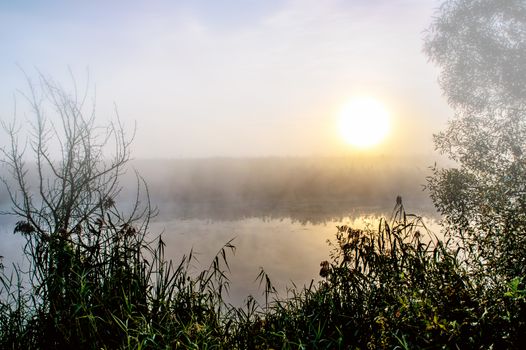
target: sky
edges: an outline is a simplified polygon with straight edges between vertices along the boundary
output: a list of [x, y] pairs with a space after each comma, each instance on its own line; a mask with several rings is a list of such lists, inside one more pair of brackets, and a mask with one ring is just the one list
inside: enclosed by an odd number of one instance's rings
[[381, 102], [390, 113], [391, 131], [382, 143], [368, 151], [384, 154], [433, 154], [432, 134], [441, 130], [452, 114], [437, 83], [438, 71], [427, 59], [422, 50], [424, 34], [440, 1], [431, 0], [248, 0], [146, 1], [124, 0], [108, 1], [0, 0], [0, 120], [11, 120], [16, 106], [18, 118], [30, 118], [23, 112], [23, 101], [17, 91], [27, 89], [25, 75], [36, 76], [37, 70], [70, 87], [70, 71], [80, 87], [89, 81], [90, 93], [96, 94], [98, 118], [103, 122], [113, 117], [116, 105], [121, 119], [130, 130], [136, 125], [136, 134], [132, 150], [134, 158], [305, 156], [338, 156], [362, 152], [345, 143], [338, 131], [338, 112], [354, 96], [369, 96]]

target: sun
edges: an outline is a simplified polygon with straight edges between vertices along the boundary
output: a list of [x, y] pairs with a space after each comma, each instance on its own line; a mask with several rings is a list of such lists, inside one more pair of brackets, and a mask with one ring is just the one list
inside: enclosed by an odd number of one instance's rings
[[389, 114], [387, 110], [381, 102], [369, 97], [358, 97], [352, 99], [343, 106], [339, 115], [339, 130], [344, 140], [349, 144], [357, 148], [364, 149], [372, 147], [380, 143], [387, 135], [390, 129]]

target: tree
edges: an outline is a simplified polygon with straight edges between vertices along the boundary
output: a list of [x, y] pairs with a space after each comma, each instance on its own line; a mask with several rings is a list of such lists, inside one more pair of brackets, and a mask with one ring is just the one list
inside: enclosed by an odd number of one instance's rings
[[25, 237], [24, 253], [30, 264], [27, 270], [14, 267], [14, 275], [8, 276], [0, 269], [0, 348], [20, 349], [33, 348], [57, 349], [194, 348], [199, 345], [221, 347], [231, 336], [229, 323], [223, 321], [235, 311], [222, 300], [229, 287], [227, 252], [235, 249], [230, 240], [218, 252], [209, 267], [194, 275], [195, 256], [191, 252], [175, 264], [164, 256], [165, 244], [160, 236], [155, 242], [149, 240], [147, 234], [149, 219], [157, 212], [150, 206], [147, 186], [138, 179], [137, 196], [126, 214], [118, 209], [119, 180], [130, 157], [130, 142], [118, 118], [107, 126], [98, 126], [95, 122], [95, 104], [88, 103], [87, 93], [79, 94], [75, 85], [71, 94], [54, 81], [40, 74], [35, 83], [28, 78], [28, 93], [23, 95], [30, 108], [28, 116], [33, 117], [25, 142], [22, 137], [25, 130], [16, 125], [16, 119], [10, 124], [3, 124], [11, 143], [1, 151], [0, 161], [9, 171], [4, 180], [12, 206], [8, 213], [20, 218], [13, 231]]
[[23, 235], [26, 242], [24, 252], [29, 259], [29, 284], [32, 288], [28, 299], [34, 303], [30, 324], [26, 330], [40, 332], [37, 336], [24, 332], [37, 347], [52, 347], [73, 346], [81, 339], [87, 340], [99, 327], [90, 322], [95, 316], [106, 320], [122, 316], [122, 299], [145, 306], [150, 275], [145, 273], [148, 267], [143, 257], [144, 239], [152, 211], [147, 200], [143, 206], [138, 198], [127, 215], [117, 209], [116, 201], [121, 188], [118, 181], [130, 157], [130, 141], [118, 117], [108, 125], [100, 126], [95, 123], [95, 102], [89, 100], [87, 87], [81, 94], [74, 85], [74, 93], [70, 94], [56, 82], [39, 73], [36, 83], [28, 78], [28, 93], [21, 93], [29, 107], [29, 114], [33, 117], [27, 130], [18, 126], [16, 119], [10, 124], [3, 123], [10, 143], [0, 151], [3, 155], [2, 163], [7, 169], [7, 176], [2, 178], [12, 205], [8, 213], [19, 218], [14, 231]]
[[425, 43], [425, 53], [440, 69], [440, 84], [455, 114], [444, 131], [435, 136], [435, 145], [438, 150], [456, 162], [457, 167], [450, 169], [435, 169], [428, 182], [432, 199], [444, 218], [444, 222], [449, 233], [461, 239], [467, 253], [485, 272], [490, 271], [496, 272], [496, 276], [524, 276], [526, 271], [526, 4], [523, 0], [448, 0], [443, 3], [428, 31]]

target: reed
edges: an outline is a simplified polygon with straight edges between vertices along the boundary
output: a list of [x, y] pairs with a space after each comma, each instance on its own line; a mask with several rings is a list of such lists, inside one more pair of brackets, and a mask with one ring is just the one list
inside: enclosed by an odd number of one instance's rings
[[[521, 344], [525, 328], [526, 293], [522, 276], [498, 285], [489, 285], [471, 275], [460, 249], [451, 241], [443, 241], [428, 231], [420, 217], [406, 213], [400, 199], [390, 219], [381, 220], [377, 227], [358, 230], [345, 226], [338, 227], [329, 260], [321, 262], [321, 282], [300, 288], [292, 286], [285, 297], [278, 296], [270, 278], [262, 269], [258, 276], [265, 302], [261, 305], [249, 295], [241, 308], [224, 302], [229, 286], [228, 256], [236, 250], [231, 240], [223, 246], [207, 268], [199, 271], [192, 250], [177, 263], [167, 260], [164, 254], [165, 244], [161, 237], [148, 242], [144, 230], [119, 222], [109, 214], [88, 222], [92, 240], [74, 239], [65, 234], [59, 239], [38, 245], [30, 239], [26, 253], [34, 261], [29, 272], [13, 269], [13, 275], [1, 275], [0, 328], [0, 347], [5, 349], [30, 348], [127, 349], [223, 349], [310, 349], [393, 348], [400, 349], [423, 348], [514, 348]], [[20, 231], [25, 226], [21, 223], [16, 227]], [[29, 285], [22, 281], [29, 277]]]

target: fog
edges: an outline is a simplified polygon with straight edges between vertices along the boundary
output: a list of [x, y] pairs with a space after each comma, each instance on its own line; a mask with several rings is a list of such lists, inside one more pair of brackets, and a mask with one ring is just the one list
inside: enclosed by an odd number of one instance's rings
[[[431, 229], [438, 231], [437, 222], [438, 216], [423, 186], [430, 171], [430, 157], [392, 157], [379, 156], [375, 157], [293, 158], [274, 157], [260, 158], [226, 158], [159, 160], [136, 160], [132, 165], [144, 178], [148, 184], [152, 203], [158, 207], [159, 215], [152, 221], [151, 234], [162, 233], [167, 244], [166, 251], [168, 256], [178, 260], [192, 249], [198, 258], [196, 269], [207, 266], [223, 244], [232, 239], [237, 252], [229, 258], [231, 286], [229, 301], [239, 304], [250, 293], [260, 301], [264, 300], [255, 278], [262, 267], [269, 275], [281, 296], [286, 295], [288, 288], [294, 285], [301, 286], [319, 280], [319, 262], [329, 259], [330, 249], [327, 241], [334, 238], [337, 225], [346, 224], [355, 227], [376, 226], [380, 217], [390, 219], [397, 195], [401, 195], [407, 211], [423, 216]], [[126, 179], [126, 186], [132, 187], [132, 177], [130, 172]]]
[[[32, 120], [32, 112], [16, 92], [29, 93], [24, 71], [34, 78], [33, 68], [61, 84], [68, 93], [86, 88], [89, 102], [94, 101], [97, 121], [114, 120], [116, 110], [130, 136], [137, 126], [131, 153], [135, 159], [121, 181], [123, 189], [115, 202], [123, 209], [135, 200], [135, 168], [148, 184], [151, 203], [160, 209], [150, 228], [152, 240], [162, 232], [170, 258], [177, 259], [194, 247], [204, 267], [225, 242], [235, 237], [236, 255], [232, 260], [233, 294], [235, 298], [252, 291], [252, 282], [262, 266], [281, 286], [293, 280], [300, 285], [316, 278], [320, 261], [329, 258], [326, 240], [334, 235], [338, 223], [362, 224], [363, 219], [390, 215], [397, 195], [401, 195], [408, 210], [427, 217], [437, 217], [423, 185], [434, 160], [427, 156], [399, 156], [417, 153], [433, 153], [432, 134], [440, 130], [451, 112], [436, 83], [437, 71], [422, 54], [422, 30], [427, 26], [437, 2], [433, 0], [375, 1], [341, 1], [181, 2], [159, 1], [150, 3], [94, 0], [88, 3], [45, 3], [28, 5], [22, 2], [3, 2], [1, 27], [6, 33], [0, 72], [4, 82], [0, 87], [0, 120]], [[354, 96], [370, 96], [384, 103], [390, 114], [391, 131], [377, 147], [366, 152], [386, 155], [360, 156], [340, 137], [339, 114], [343, 106]], [[12, 234], [16, 218], [0, 217], [0, 255], [6, 256], [5, 262], [22, 260], [22, 237]], [[4, 189], [0, 188], [0, 206], [9, 205]], [[51, 123], [56, 122], [54, 108], [44, 113]], [[1, 147], [8, 139], [0, 138]]]
[[[0, 119], [10, 120], [14, 113], [13, 93], [18, 90], [27, 93], [28, 86], [21, 68], [34, 78], [36, 69], [59, 82], [70, 92], [74, 90], [68, 67], [72, 70], [78, 88], [89, 87], [89, 97], [96, 97], [97, 119], [111, 118], [117, 105], [121, 120], [128, 126], [138, 125], [133, 147], [133, 155], [142, 158], [231, 156], [235, 157], [337, 155], [346, 154], [348, 146], [338, 138], [337, 115], [349, 99], [357, 95], [371, 96], [385, 104], [392, 117], [392, 131], [380, 147], [382, 151], [406, 153], [423, 150], [433, 152], [431, 134], [441, 130], [451, 112], [436, 83], [437, 71], [422, 54], [422, 32], [428, 25], [437, 0], [321, 1], [230, 1], [226, 3], [160, 0], [152, 2], [93, 0], [89, 2], [44, 2], [36, 4], [14, 1], [0, 3], [0, 33], [10, 33], [2, 37], [2, 59], [0, 63]], [[20, 98], [15, 107], [22, 119], [24, 99]]]
[[[161, 219], [193, 219], [234, 220], [253, 217], [286, 218], [303, 223], [319, 223], [352, 215], [388, 213], [394, 207], [396, 195], [402, 195], [407, 206], [427, 215], [434, 215], [434, 209], [427, 193], [423, 189], [433, 161], [428, 158], [416, 156], [396, 157], [376, 156], [372, 157], [308, 157], [226, 158], [159, 160], [136, 160], [132, 164], [149, 186], [152, 202], [159, 206]], [[127, 186], [132, 187], [131, 177], [127, 176]]]
[[[151, 204], [158, 208], [158, 215], [152, 219], [149, 239], [154, 240], [161, 234], [166, 244], [167, 257], [176, 261], [193, 250], [198, 260], [194, 262], [196, 272], [208, 266], [214, 256], [225, 243], [232, 239], [237, 248], [235, 255], [230, 256], [232, 285], [228, 300], [238, 304], [249, 294], [260, 295], [255, 279], [261, 267], [267, 272], [282, 295], [294, 283], [299, 286], [318, 280], [319, 262], [329, 258], [328, 240], [334, 237], [337, 225], [346, 224], [358, 227], [377, 224], [380, 217], [390, 217], [397, 195], [401, 195], [407, 211], [426, 217], [431, 227], [438, 217], [424, 188], [426, 176], [430, 174], [431, 158], [415, 156], [399, 157], [376, 156], [372, 157], [297, 157], [179, 159], [165, 160], [133, 160], [121, 180], [123, 188], [117, 202], [118, 207], [127, 208], [134, 199], [137, 186], [135, 174], [140, 174], [148, 186]], [[0, 219], [0, 255], [4, 255], [6, 264], [22, 261], [22, 237], [12, 234], [16, 218], [3, 216]], [[3, 209], [9, 205], [3, 186], [0, 193]]]

